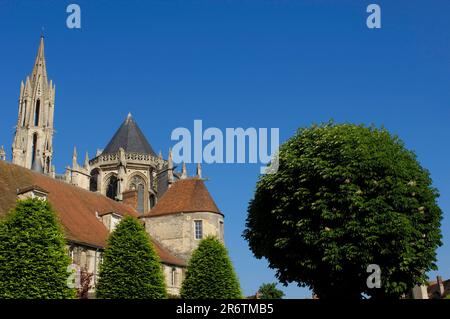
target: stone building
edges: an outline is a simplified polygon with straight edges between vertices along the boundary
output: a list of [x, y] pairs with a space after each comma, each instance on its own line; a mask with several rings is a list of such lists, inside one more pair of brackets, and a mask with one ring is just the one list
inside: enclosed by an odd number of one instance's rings
[[178, 295], [188, 260], [201, 239], [208, 235], [214, 235], [224, 241], [224, 217], [206, 188], [199, 163], [195, 177], [188, 177], [184, 163], [181, 172], [176, 172], [170, 149], [166, 161], [161, 154], [157, 155], [130, 113], [103, 150], [99, 150], [94, 158], [85, 155], [83, 164], [78, 164], [78, 153], [75, 147], [72, 157], [72, 165], [67, 167], [64, 174], [57, 175], [52, 164], [53, 154], [52, 139], [54, 130], [53, 121], [55, 102], [55, 87], [52, 81], [48, 82], [44, 50], [44, 40], [42, 36], [32, 72], [20, 89], [18, 119], [12, 149], [12, 163], [6, 162], [6, 152], [0, 147], [0, 218], [13, 208], [18, 198], [38, 197], [50, 201], [59, 217], [66, 236], [68, 252], [74, 263], [94, 274], [94, 285], [97, 280], [101, 256], [109, 234], [126, 214], [141, 219], [161, 260], [169, 295]]

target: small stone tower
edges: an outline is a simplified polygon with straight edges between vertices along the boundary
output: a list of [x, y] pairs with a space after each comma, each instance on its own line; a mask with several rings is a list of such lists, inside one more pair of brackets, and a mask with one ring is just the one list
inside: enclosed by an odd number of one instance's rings
[[31, 169], [37, 169], [46, 174], [50, 174], [52, 170], [52, 159], [53, 153], [52, 140], [54, 131], [53, 127], [54, 111], [55, 87], [52, 81], [48, 82], [44, 52], [44, 39], [41, 35], [40, 43], [31, 76], [27, 76], [25, 83], [21, 82], [18, 112], [18, 118], [15, 135], [12, 148], [13, 163]]

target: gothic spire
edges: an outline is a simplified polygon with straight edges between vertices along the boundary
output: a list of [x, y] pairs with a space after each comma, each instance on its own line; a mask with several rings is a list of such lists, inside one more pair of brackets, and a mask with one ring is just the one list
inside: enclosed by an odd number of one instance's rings
[[31, 76], [31, 79], [33, 86], [41, 77], [47, 85], [47, 75], [45, 59], [44, 50], [44, 38], [41, 34], [40, 43], [35, 61], [35, 62]]

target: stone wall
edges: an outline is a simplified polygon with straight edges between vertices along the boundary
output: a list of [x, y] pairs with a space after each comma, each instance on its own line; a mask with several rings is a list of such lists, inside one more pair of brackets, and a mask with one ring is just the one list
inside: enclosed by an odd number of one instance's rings
[[195, 226], [194, 222], [201, 219], [203, 226], [203, 238], [209, 235], [217, 236], [223, 243], [224, 239], [223, 216], [217, 213], [201, 212], [194, 213], [180, 213], [161, 216], [154, 216], [145, 218], [145, 226], [148, 233], [174, 255], [187, 261], [190, 257], [193, 250], [197, 247], [200, 240], [195, 238]]

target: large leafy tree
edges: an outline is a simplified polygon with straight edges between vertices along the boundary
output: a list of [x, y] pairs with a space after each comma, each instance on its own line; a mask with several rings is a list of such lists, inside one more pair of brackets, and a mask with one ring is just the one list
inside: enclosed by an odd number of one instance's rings
[[276, 283], [265, 283], [260, 286], [260, 287], [258, 291], [260, 300], [261, 299], [282, 299], [284, 295], [284, 292], [280, 290], [276, 287]]
[[9, 213], [7, 217], [0, 225], [0, 298], [41, 299], [55, 299], [72, 298], [76, 295], [73, 289], [68, 288], [68, 281], [70, 274], [67, 270], [70, 262], [66, 249], [64, 236], [56, 216], [49, 203], [49, 202], [37, 199], [18, 200], [16, 207]]
[[234, 270], [226, 249], [222, 243], [215, 237], [209, 236], [202, 240], [197, 248], [193, 253], [189, 263], [185, 279], [182, 286], [181, 293], [181, 297], [185, 299], [237, 299], [242, 298], [242, 295], [239, 282]]
[[120, 222], [110, 236], [105, 250], [103, 256], [103, 262], [100, 268], [99, 279], [96, 290], [97, 297], [107, 299], [158, 299], [167, 298], [164, 278], [159, 258], [154, 249], [149, 236], [146, 232], [142, 224], [135, 218], [127, 216]]
[[[401, 140], [384, 129], [346, 124], [340, 125], [330, 123], [301, 129], [279, 149], [279, 172], [262, 176], [257, 184], [256, 192], [248, 207], [248, 216], [244, 235], [257, 258], [267, 257], [271, 268], [277, 269], [277, 276], [282, 283], [296, 282], [301, 286], [308, 286], [321, 298], [360, 298], [363, 294], [378, 298], [397, 298], [415, 285], [426, 281], [426, 272], [436, 268], [436, 248], [441, 245], [440, 224], [442, 213], [436, 202], [439, 193], [433, 187], [428, 171], [421, 167], [413, 153], [405, 148]], [[378, 264], [381, 270], [381, 288], [369, 288], [367, 284], [368, 275], [367, 268], [369, 264]]]

